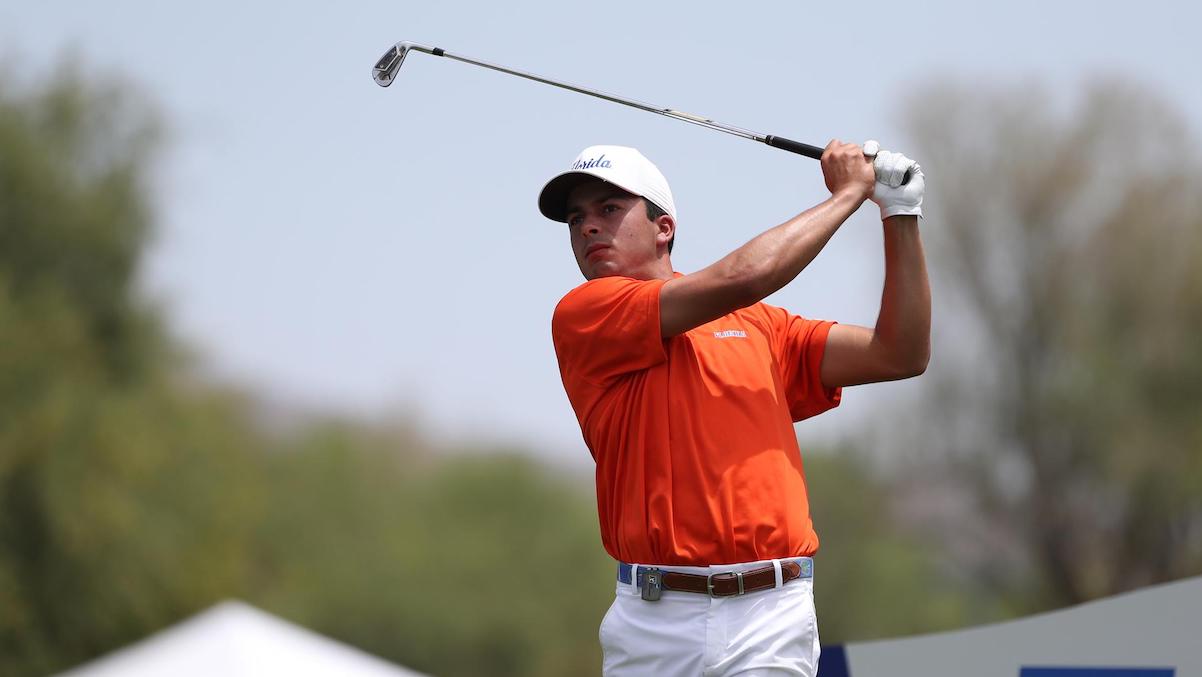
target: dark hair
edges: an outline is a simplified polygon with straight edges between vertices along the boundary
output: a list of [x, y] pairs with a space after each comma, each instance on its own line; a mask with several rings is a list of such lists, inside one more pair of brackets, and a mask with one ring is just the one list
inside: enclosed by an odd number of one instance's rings
[[[661, 216], [667, 215], [667, 212], [645, 198], [643, 198], [647, 219], [653, 222]], [[671, 253], [674, 246], [675, 231], [672, 238], [668, 244], [668, 252]]]

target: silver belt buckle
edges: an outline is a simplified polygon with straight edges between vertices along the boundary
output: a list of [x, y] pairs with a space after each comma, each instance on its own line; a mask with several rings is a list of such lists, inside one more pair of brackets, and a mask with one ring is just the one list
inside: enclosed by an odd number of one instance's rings
[[[656, 568], [649, 568], [642, 571], [641, 594], [642, 599], [648, 601], [657, 601], [661, 599], [663, 586], [663, 572]], [[636, 570], [633, 575], [638, 576], [639, 572]]]
[[[744, 580], [743, 572], [721, 572], [716, 574], [711, 574], [707, 576], [707, 594], [711, 597], [718, 597], [714, 592], [713, 580], [715, 576], [729, 576], [733, 574], [737, 581], [737, 591], [736, 595], [745, 595]], [[721, 595], [724, 596], [732, 596], [730, 595]]]

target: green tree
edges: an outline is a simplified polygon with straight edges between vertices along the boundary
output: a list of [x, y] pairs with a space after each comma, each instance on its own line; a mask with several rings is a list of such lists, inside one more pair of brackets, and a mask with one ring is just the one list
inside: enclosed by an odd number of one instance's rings
[[469, 454], [437, 459], [412, 454], [413, 444], [397, 444], [398, 437], [365, 436], [363, 429], [329, 423], [309, 430], [292, 453], [268, 459], [278, 502], [257, 537], [264, 549], [260, 579], [252, 599], [304, 624], [411, 667], [440, 675], [552, 675], [596, 673], [601, 662], [596, 628], [613, 594], [614, 565], [600, 548], [595, 510], [588, 492], [538, 468], [533, 461], [507, 453]]
[[886, 470], [857, 448], [845, 446], [836, 450], [808, 452], [804, 458], [812, 513], [821, 543], [815, 566], [815, 597], [821, 638], [825, 645], [952, 629], [997, 616], [997, 609], [981, 608], [990, 602], [946, 565], [931, 542], [905, 523], [903, 506], [898, 505], [898, 492]]
[[385, 428], [342, 421], [306, 421], [290, 435], [257, 423], [255, 400], [207, 382], [167, 328], [167, 320], [138, 293], [137, 276], [153, 226], [149, 180], [162, 134], [150, 106], [128, 87], [65, 65], [41, 86], [22, 88], [0, 79], [0, 674], [43, 675], [73, 666], [146, 636], [223, 598], [239, 597], [378, 654], [441, 675], [555, 675], [593, 673], [600, 661], [595, 629], [611, 593], [613, 566], [601, 550], [589, 491], [512, 453], [443, 456], [404, 426]]
[[134, 282], [152, 220], [145, 183], [159, 128], [145, 105], [125, 87], [88, 78], [66, 65], [44, 87], [24, 90], [0, 80], [0, 663], [14, 674], [45, 674], [137, 638], [212, 601], [238, 579], [239, 553], [246, 543], [234, 513], [250, 496], [237, 482], [223, 481], [221, 493], [211, 491], [214, 476], [233, 479], [247, 433], [235, 402], [216, 391], [189, 386], [169, 366], [179, 361], [157, 315], [137, 294]]
[[1034, 87], [932, 85], [914, 99], [907, 119], [931, 187], [924, 229], [931, 243], [940, 308], [930, 380], [938, 385], [921, 419], [929, 422], [915, 446], [931, 450], [920, 470], [930, 491], [957, 494], [956, 510], [922, 516], [942, 537], [945, 550], [998, 594], [1021, 600], [1025, 610], [1068, 604], [1202, 572], [1202, 351], [1202, 175], [1191, 152], [1196, 140], [1182, 118], [1154, 94], [1128, 83], [1098, 82], [1072, 103]]

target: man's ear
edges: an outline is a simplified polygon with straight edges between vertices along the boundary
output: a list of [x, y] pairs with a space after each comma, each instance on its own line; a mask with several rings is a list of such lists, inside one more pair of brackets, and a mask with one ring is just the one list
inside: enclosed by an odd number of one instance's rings
[[663, 214], [658, 217], [654, 222], [657, 228], [657, 243], [666, 246], [673, 238], [675, 233], [676, 225], [675, 221], [671, 215]]

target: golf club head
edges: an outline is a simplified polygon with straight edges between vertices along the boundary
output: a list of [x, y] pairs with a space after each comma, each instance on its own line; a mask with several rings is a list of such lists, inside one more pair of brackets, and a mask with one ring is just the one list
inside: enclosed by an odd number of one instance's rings
[[373, 69], [373, 79], [380, 87], [388, 87], [395, 78], [411, 45], [407, 42], [399, 42], [390, 48], [377, 62]]

